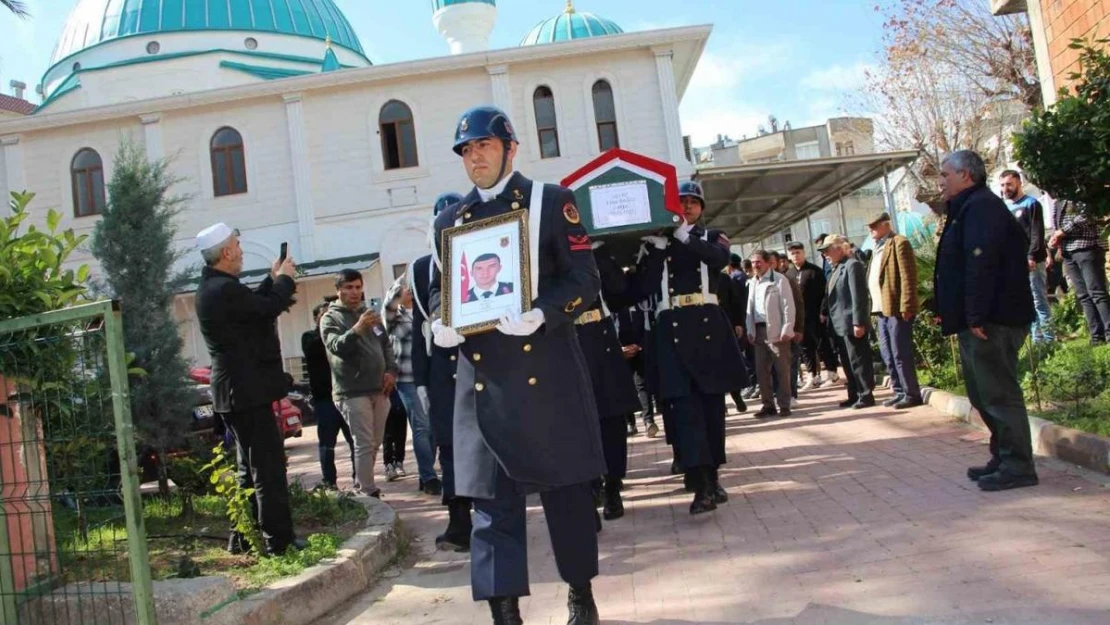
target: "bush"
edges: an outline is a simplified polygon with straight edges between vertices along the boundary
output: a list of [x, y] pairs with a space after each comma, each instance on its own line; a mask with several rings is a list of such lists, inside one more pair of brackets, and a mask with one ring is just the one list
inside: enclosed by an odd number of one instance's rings
[[1052, 309], [1052, 326], [1056, 336], [1061, 340], [1084, 335], [1086, 331], [1086, 323], [1082, 308], [1078, 302], [1074, 292], [1068, 292]]
[[1110, 382], [1110, 346], [1091, 347], [1086, 341], [1078, 340], [1061, 345], [1041, 362], [1036, 371], [1027, 373], [1023, 383], [1027, 396], [1034, 391], [1034, 382], [1038, 385], [1041, 398], [1055, 404], [1070, 417], [1077, 418], [1091, 415], [1099, 403], [1095, 401], [1105, 390]]

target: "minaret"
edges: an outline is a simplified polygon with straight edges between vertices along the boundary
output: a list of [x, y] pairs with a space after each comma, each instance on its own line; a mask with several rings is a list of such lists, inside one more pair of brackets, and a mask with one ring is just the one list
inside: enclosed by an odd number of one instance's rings
[[434, 13], [433, 21], [439, 33], [447, 40], [452, 54], [462, 54], [487, 50], [489, 46], [489, 37], [495, 24], [497, 15], [496, 0], [433, 0]]

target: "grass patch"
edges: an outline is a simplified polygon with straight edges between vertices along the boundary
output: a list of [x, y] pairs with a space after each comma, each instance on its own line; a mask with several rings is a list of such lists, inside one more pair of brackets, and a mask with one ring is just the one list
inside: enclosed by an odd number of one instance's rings
[[[256, 589], [284, 577], [295, 575], [327, 558], [334, 557], [341, 543], [361, 529], [367, 516], [365, 508], [349, 496], [318, 490], [306, 490], [298, 483], [290, 484], [290, 499], [295, 526], [300, 536], [306, 537], [309, 547], [301, 552], [290, 552], [278, 557], [263, 558], [252, 555], [232, 555], [225, 550], [230, 526], [223, 499], [214, 495], [197, 496], [192, 499], [192, 514], [185, 514], [180, 496], [174, 495], [168, 500], [155, 497], [144, 500], [144, 520], [147, 532], [152, 577], [156, 580], [214, 575], [230, 576], [240, 590]], [[55, 501], [53, 508], [60, 575], [54, 581], [58, 586], [77, 581], [129, 581], [126, 526], [121, 505], [85, 507], [82, 511]]]

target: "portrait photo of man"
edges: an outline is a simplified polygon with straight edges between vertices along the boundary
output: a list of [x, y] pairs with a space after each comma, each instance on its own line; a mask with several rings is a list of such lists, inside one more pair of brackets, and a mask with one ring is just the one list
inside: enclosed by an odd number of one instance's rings
[[474, 284], [468, 291], [464, 303], [472, 303], [498, 296], [512, 294], [514, 290], [513, 282], [499, 282], [498, 278], [502, 265], [500, 257], [494, 253], [483, 253], [477, 257], [471, 266], [470, 277]]

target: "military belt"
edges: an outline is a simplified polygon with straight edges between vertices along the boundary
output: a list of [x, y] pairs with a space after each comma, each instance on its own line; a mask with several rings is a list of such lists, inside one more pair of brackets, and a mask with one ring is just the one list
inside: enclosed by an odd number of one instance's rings
[[600, 322], [607, 317], [605, 316], [601, 310], [588, 310], [575, 319], [575, 325], [583, 325]]
[[704, 295], [700, 293], [677, 295], [670, 297], [670, 308], [678, 308], [704, 305], [709, 304], [714, 305], [718, 304], [718, 298], [712, 294]]

